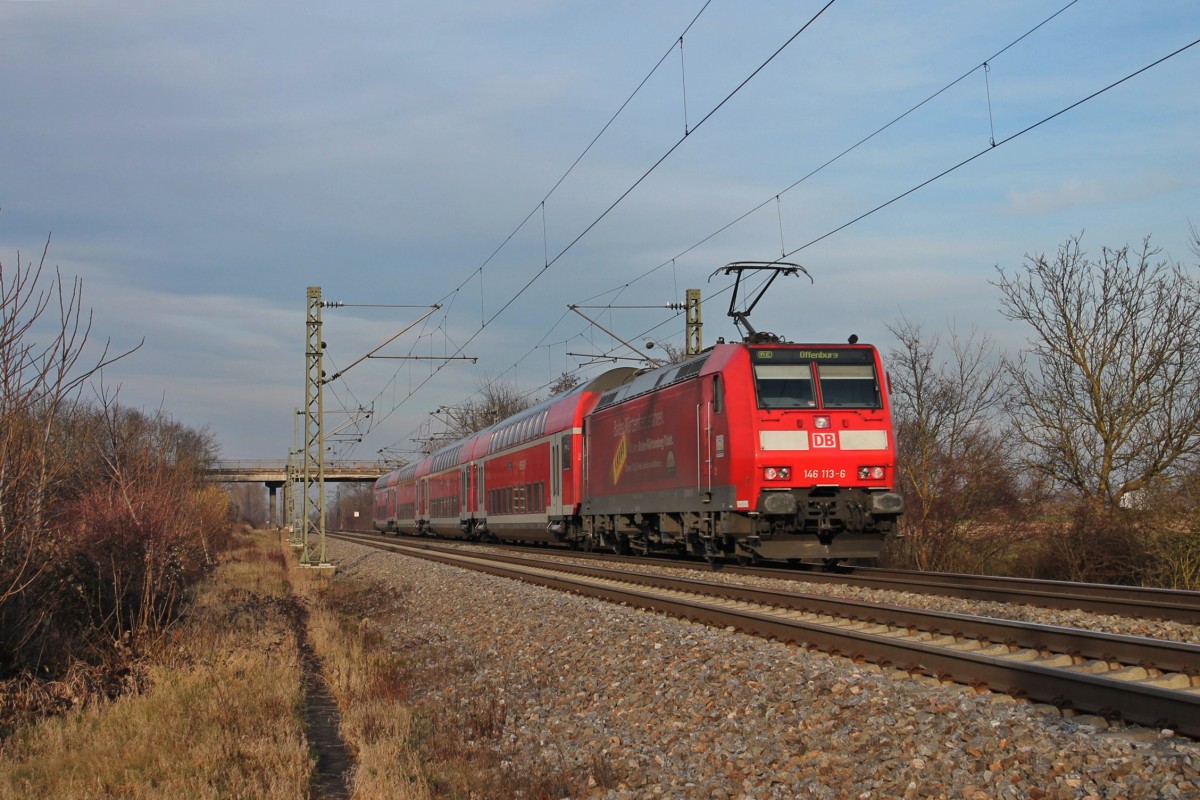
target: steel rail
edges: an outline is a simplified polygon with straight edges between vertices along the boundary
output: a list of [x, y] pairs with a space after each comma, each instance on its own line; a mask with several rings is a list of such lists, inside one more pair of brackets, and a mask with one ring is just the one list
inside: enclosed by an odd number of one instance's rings
[[[1035, 579], [953, 573], [888, 570], [871, 567], [845, 567], [842, 573], [862, 585], [916, 592], [943, 593], [943, 589], [969, 599], [993, 599], [1009, 602], [1015, 601], [1060, 608], [1075, 608], [1098, 613], [1111, 613], [1126, 616], [1151, 616], [1191, 623], [1200, 623], [1200, 592], [1184, 590], [1091, 583], [1080, 583]], [[837, 580], [836, 570], [829, 580]]]
[[[1117, 716], [1138, 724], [1173, 728], [1188, 736], [1200, 737], [1200, 689], [1170, 687], [1193, 683], [1187, 676], [1200, 675], [1200, 645], [1174, 642], [864, 603], [811, 595], [632, 572], [605, 567], [590, 567], [491, 553], [470, 554], [447, 548], [393, 544], [368, 536], [355, 541], [409, 555], [631, 605], [785, 641], [800, 643], [834, 653], [894, 666], [910, 673], [930, 675], [1104, 716]], [[1139, 666], [1123, 668], [1119, 665], [1146, 665], [1154, 672], [1177, 673], [1156, 678]], [[890, 633], [879, 629], [889, 626], [901, 629]], [[841, 623], [819, 617], [842, 617]], [[987, 647], [995, 641], [1004, 647]]]
[[[1021, 603], [1041, 607], [1131, 617], [1162, 619], [1200, 625], [1200, 592], [1195, 591], [976, 575], [879, 569], [871, 567], [840, 567], [830, 572], [814, 569], [718, 564], [717, 570], [729, 575], [741, 575], [824, 584], [858, 585], [867, 588], [1007, 603]], [[580, 560], [625, 561], [645, 565], [681, 569], [701, 569], [701, 562], [669, 557], [630, 557], [604, 553], [572, 551], [550, 545], [545, 551]], [[514, 545], [496, 545], [509, 548]]]

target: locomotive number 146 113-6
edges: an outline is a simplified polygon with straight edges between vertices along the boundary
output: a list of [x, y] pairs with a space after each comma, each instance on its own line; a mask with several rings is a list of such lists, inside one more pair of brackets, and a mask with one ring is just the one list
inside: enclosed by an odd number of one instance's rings
[[848, 472], [844, 469], [806, 469], [804, 472], [804, 479], [845, 479]]

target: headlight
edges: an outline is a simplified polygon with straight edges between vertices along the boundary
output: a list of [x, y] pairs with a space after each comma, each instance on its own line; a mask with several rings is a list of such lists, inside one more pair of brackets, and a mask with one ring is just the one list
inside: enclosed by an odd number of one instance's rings
[[764, 479], [768, 481], [785, 481], [790, 479], [790, 467], [783, 466], [777, 467], [773, 466], [764, 468]]
[[880, 480], [884, 478], [885, 474], [885, 469], [881, 466], [864, 466], [858, 468], [858, 476], [860, 480]]
[[818, 429], [827, 429], [831, 427], [831, 421], [829, 416], [822, 415], [814, 416], [814, 427]]

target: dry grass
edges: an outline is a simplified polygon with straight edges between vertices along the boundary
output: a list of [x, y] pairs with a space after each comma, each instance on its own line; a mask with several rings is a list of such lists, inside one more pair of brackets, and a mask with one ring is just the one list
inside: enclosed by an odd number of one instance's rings
[[232, 552], [198, 592], [185, 622], [169, 632], [170, 642], [143, 668], [147, 690], [22, 727], [0, 745], [0, 798], [242, 798], [291, 800], [310, 796], [315, 762], [304, 734], [302, 677], [295, 632], [295, 592], [308, 609], [308, 639], [322, 660], [323, 673], [341, 714], [341, 733], [355, 761], [350, 786], [355, 800], [428, 800], [432, 798], [556, 800], [580, 794], [579, 776], [547, 766], [524, 771], [504, 759], [501, 745], [509, 723], [504, 705], [482, 696], [454, 708], [431, 707], [421, 700], [444, 682], [466, 677], [476, 667], [458, 651], [436, 643], [409, 641], [403, 634], [408, 607], [404, 588], [374, 585], [339, 574], [332, 578], [298, 568], [275, 533], [240, 537], [244, 546]]
[[262, 535], [232, 554], [200, 590], [187, 621], [173, 632], [173, 641], [147, 669], [151, 690], [19, 729], [0, 749], [0, 798], [52, 797], [57, 798], [294, 798], [307, 796], [312, 762], [303, 732], [300, 679], [295, 639], [286, 610], [288, 599], [283, 560], [275, 537]]
[[415, 642], [404, 635], [407, 600], [405, 587], [373, 585], [341, 574], [327, 580], [296, 570], [293, 583], [309, 607], [309, 637], [324, 663], [325, 674], [342, 716], [342, 734], [357, 759], [352, 788], [355, 800], [447, 798], [557, 800], [581, 795], [581, 777], [546, 766], [523, 770], [507, 760], [500, 747], [508, 722], [504, 705], [489, 697], [478, 697], [461, 707], [431, 707], [422, 701], [434, 688], [459, 679], [475, 668], [459, 653], [435, 643]]
[[436, 796], [427, 779], [428, 772], [419, 752], [422, 724], [409, 704], [409, 676], [403, 658], [389, 651], [372, 631], [372, 623], [360, 619], [365, 606], [375, 615], [395, 606], [398, 596], [382, 586], [369, 593], [345, 584], [341, 578], [328, 579], [301, 569], [292, 570], [294, 586], [309, 607], [309, 638], [321, 661], [330, 693], [336, 700], [341, 717], [341, 732], [356, 762], [351, 789], [356, 800], [387, 798], [398, 800], [422, 800]]

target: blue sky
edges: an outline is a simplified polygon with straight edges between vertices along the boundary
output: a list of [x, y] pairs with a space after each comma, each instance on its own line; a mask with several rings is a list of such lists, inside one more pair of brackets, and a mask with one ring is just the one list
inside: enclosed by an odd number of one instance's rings
[[[1200, 3], [1080, 0], [1001, 55], [993, 56], [1067, 2], [836, 2], [712, 115], [707, 116], [825, 4], [814, 2], [357, 2], [324, 5], [271, 2], [0, 2], [0, 258], [6, 269], [37, 254], [52, 233], [49, 263], [84, 282], [84, 303], [94, 310], [93, 343], [144, 347], [104, 373], [123, 401], [211, 429], [227, 458], [284, 458], [293, 440], [292, 408], [304, 403], [305, 287], [351, 305], [445, 304], [442, 310], [379, 354], [477, 357], [478, 363], [370, 359], [330, 385], [325, 407], [363, 404], [376, 412], [362, 442], [335, 455], [365, 459], [406, 446], [430, 424], [429, 411], [470, 397], [481, 380], [503, 377], [533, 391], [586, 359], [569, 353], [628, 353], [567, 309], [567, 304], [667, 305], [692, 286], [704, 290], [705, 343], [735, 335], [716, 269], [731, 260], [770, 259], [795, 250], [983, 150], [990, 152], [894, 204], [791, 255], [815, 278], [778, 283], [752, 316], [753, 325], [797, 341], [841, 341], [852, 332], [887, 349], [892, 343], [885, 326], [904, 317], [933, 331], [974, 326], [1013, 352], [1026, 334], [1003, 319], [990, 277], [1081, 232], [1090, 253], [1153, 236], [1166, 258], [1196, 267], [1188, 230], [1200, 224], [1200, 45], [1015, 139], [1003, 140], [1200, 37]], [[418, 319], [417, 309], [346, 308], [323, 311], [332, 373]], [[623, 338], [683, 342], [683, 322], [666, 309], [588, 309]], [[784, 193], [794, 182], [974, 68], [964, 79], [865, 144]], [[561, 184], [556, 183], [668, 50], [669, 56]], [[581, 239], [571, 243], [678, 142], [674, 151]], [[702, 7], [680, 50], [672, 47]]]

